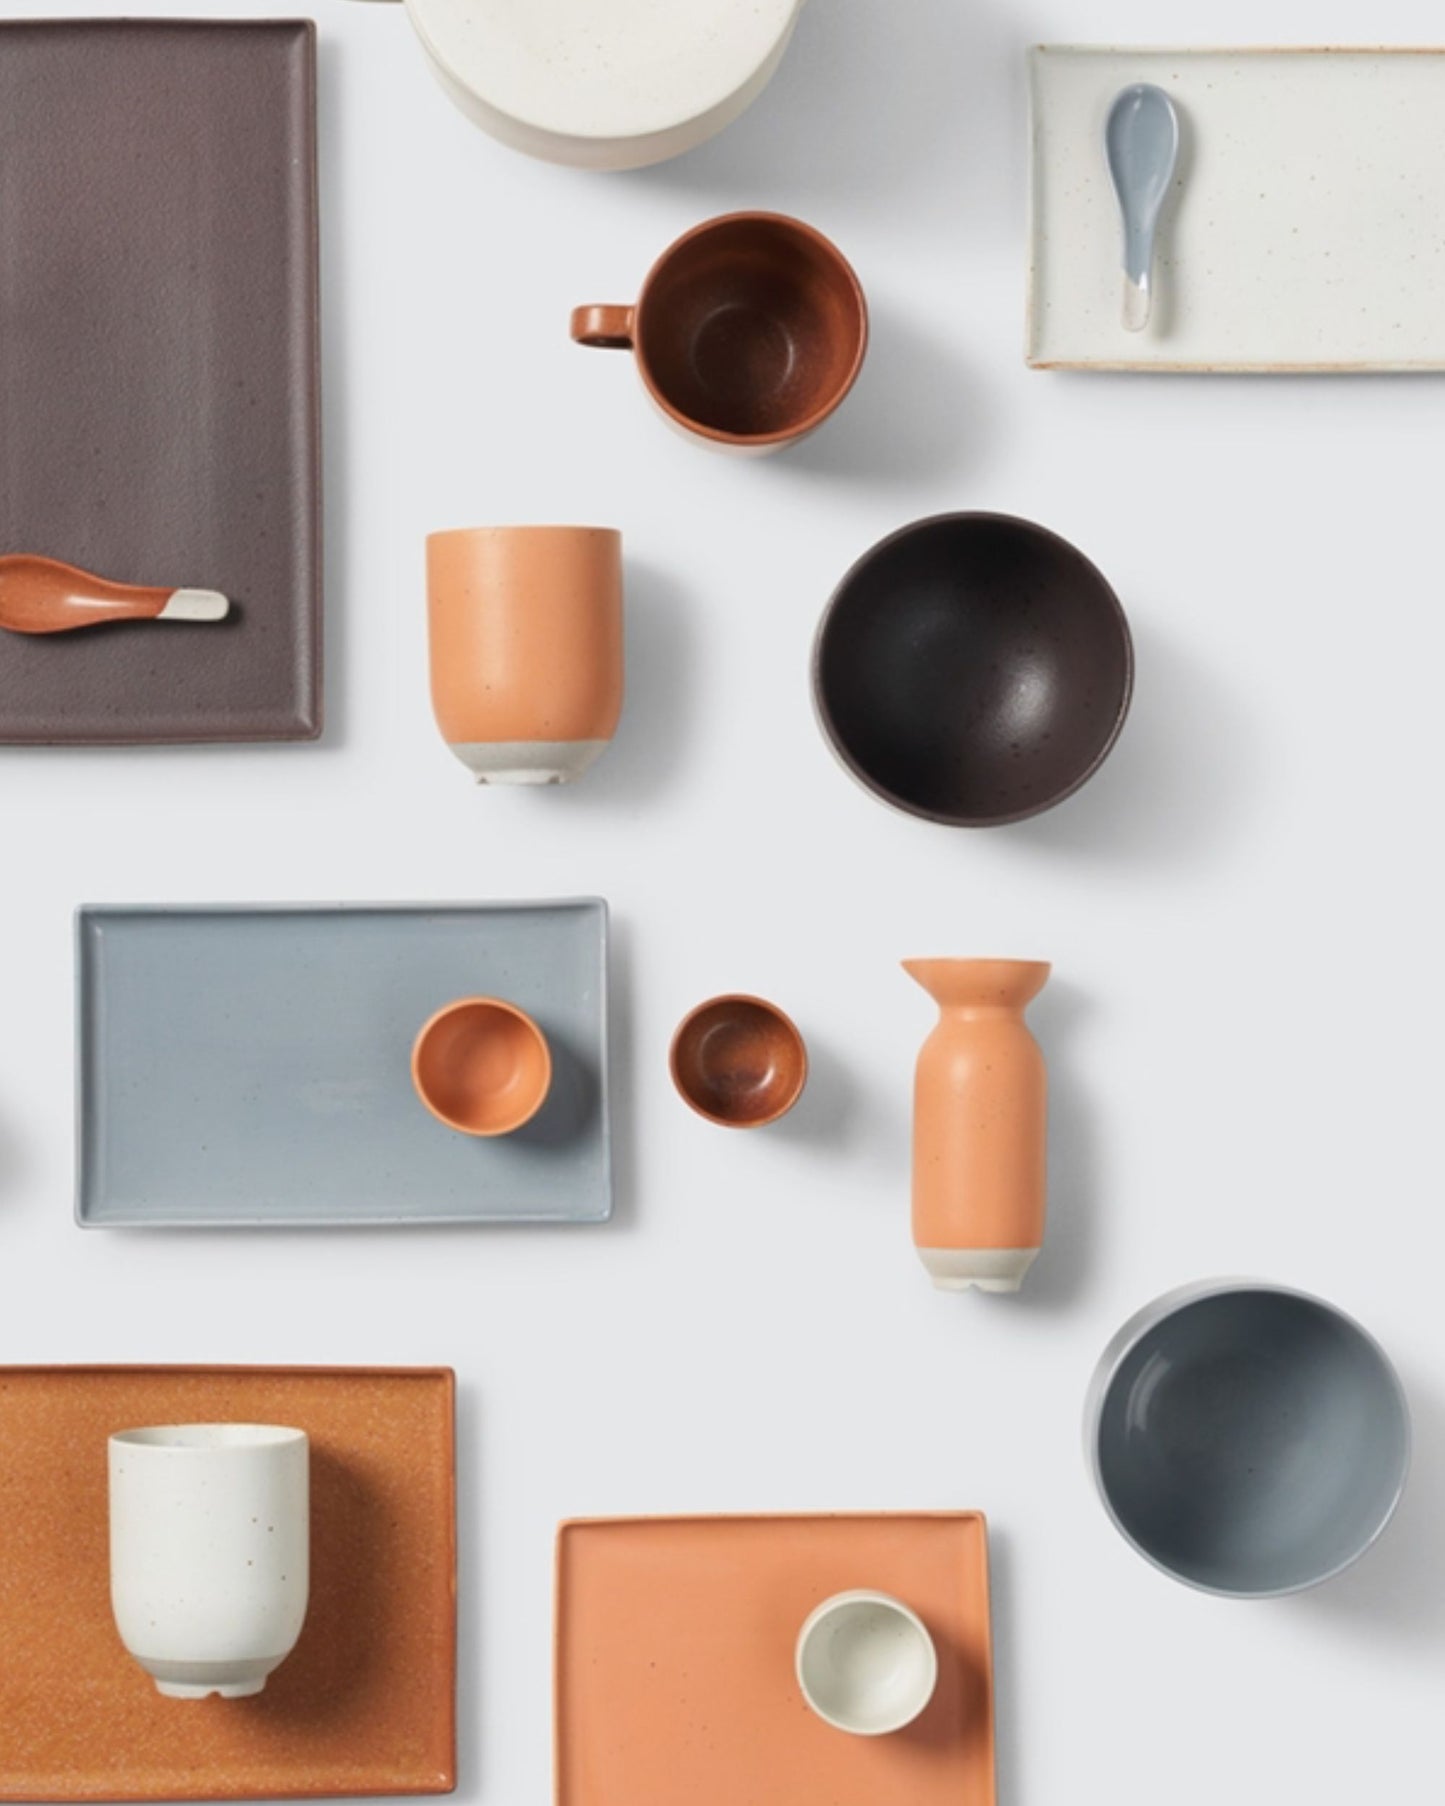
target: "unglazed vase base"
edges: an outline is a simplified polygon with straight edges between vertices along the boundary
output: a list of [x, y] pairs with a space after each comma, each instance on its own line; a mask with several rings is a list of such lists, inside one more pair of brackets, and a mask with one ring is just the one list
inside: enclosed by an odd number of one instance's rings
[[918, 1252], [936, 1287], [947, 1291], [961, 1291], [973, 1288], [986, 1292], [1001, 1293], [1017, 1292], [1039, 1252], [1038, 1248], [965, 1250], [953, 1249], [919, 1248]]
[[564, 783], [576, 779], [598, 759], [610, 742], [599, 740], [453, 743], [451, 750], [470, 769], [480, 784], [543, 785]]

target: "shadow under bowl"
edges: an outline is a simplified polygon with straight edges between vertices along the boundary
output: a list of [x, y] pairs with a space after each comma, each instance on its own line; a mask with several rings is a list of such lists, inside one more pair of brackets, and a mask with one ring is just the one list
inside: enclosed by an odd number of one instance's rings
[[1105, 1352], [1091, 1388], [1086, 1423], [1087, 1451], [1102, 1499], [1117, 1527], [1140, 1554], [1174, 1578], [1205, 1591], [1236, 1597], [1266, 1597], [1302, 1590], [1342, 1572], [1376, 1540], [1393, 1513], [1407, 1478], [1410, 1448], [1409, 1410], [1398, 1378], [1380, 1346], [1352, 1320], [1321, 1300], [1284, 1288], [1243, 1281], [1186, 1288], [1159, 1301], [1131, 1321]]
[[690, 425], [718, 438], [760, 445], [809, 432], [840, 404], [855, 380], [867, 346], [867, 311], [862, 289], [852, 269], [827, 239], [802, 223], [777, 215], [740, 213], [705, 223], [672, 247], [649, 278], [637, 307], [636, 341], [643, 374], [664, 406]]
[[512, 1133], [536, 1115], [549, 1093], [552, 1075], [551, 1055], [544, 1035], [533, 1019], [515, 1005], [496, 998], [474, 997], [454, 1001], [437, 1012], [422, 1028], [413, 1047], [412, 1073], [415, 1089], [426, 1108], [446, 1126], [473, 1136], [490, 1137]]
[[1122, 606], [1100, 571], [1068, 542], [1034, 523], [996, 513], [956, 513], [917, 521], [879, 542], [845, 575], [824, 613], [814, 649], [814, 698], [821, 724], [842, 762], [867, 788], [903, 811], [954, 826], [993, 826], [1024, 819], [1063, 801], [1096, 771], [1115, 743], [1129, 709], [1134, 671], [1132, 640]]
[[746, 995], [726, 995], [702, 1003], [685, 1018], [675, 1033], [670, 1052], [670, 1072], [679, 1094], [698, 1114], [724, 1127], [751, 1128], [774, 1122], [790, 1110], [803, 1092], [807, 1074], [806, 1048], [800, 1032], [784, 1012], [762, 999]]

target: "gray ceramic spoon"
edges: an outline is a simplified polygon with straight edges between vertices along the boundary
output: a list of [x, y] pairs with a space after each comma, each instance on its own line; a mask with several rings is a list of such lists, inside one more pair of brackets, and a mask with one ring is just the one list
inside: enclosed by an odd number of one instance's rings
[[1157, 228], [1161, 210], [1171, 185], [1178, 157], [1180, 134], [1178, 114], [1171, 100], [1159, 87], [1149, 84], [1133, 84], [1120, 92], [1110, 110], [1106, 126], [1106, 154], [1123, 221], [1123, 327], [1132, 332], [1142, 331], [1150, 319], [1152, 272]]

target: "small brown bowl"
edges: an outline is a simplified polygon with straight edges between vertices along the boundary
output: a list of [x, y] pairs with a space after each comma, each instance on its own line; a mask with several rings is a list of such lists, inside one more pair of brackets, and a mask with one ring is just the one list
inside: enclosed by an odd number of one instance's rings
[[443, 1124], [462, 1133], [483, 1137], [503, 1136], [520, 1128], [540, 1110], [551, 1085], [552, 1061], [546, 1038], [534, 1020], [517, 1006], [496, 998], [474, 997], [453, 1001], [434, 1014], [421, 1030], [412, 1049], [412, 1078], [421, 1103]]
[[808, 1068], [805, 1043], [797, 1027], [783, 1011], [759, 997], [731, 993], [708, 1000], [689, 1013], [676, 1031], [669, 1055], [671, 1076], [680, 1095], [692, 1109], [716, 1125], [750, 1129], [776, 1121], [794, 1107], [805, 1086]]

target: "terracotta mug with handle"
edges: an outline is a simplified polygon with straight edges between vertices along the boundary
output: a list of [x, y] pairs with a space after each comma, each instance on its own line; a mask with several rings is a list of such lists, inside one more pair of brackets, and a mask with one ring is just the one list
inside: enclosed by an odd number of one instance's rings
[[633, 350], [646, 391], [668, 420], [690, 434], [723, 449], [761, 453], [795, 442], [822, 424], [845, 399], [861, 368], [868, 341], [868, 310], [860, 281], [840, 251], [823, 234], [795, 219], [768, 213], [733, 213], [697, 225], [665, 251], [647, 275], [635, 306], [582, 306], [571, 315], [572, 338], [587, 346]]

